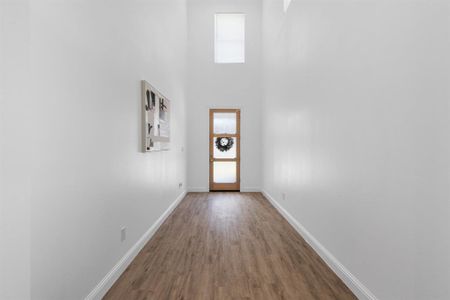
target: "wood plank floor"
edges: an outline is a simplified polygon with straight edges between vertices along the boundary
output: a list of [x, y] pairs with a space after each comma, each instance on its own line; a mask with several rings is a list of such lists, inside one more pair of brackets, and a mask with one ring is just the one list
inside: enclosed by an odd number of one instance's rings
[[260, 193], [189, 193], [169, 217], [105, 296], [104, 299], [300, 299], [357, 299], [344, 284]]

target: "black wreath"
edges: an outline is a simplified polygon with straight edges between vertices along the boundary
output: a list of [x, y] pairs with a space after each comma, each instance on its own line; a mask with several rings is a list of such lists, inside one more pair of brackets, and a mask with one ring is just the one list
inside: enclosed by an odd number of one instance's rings
[[[221, 151], [221, 152], [225, 152], [231, 149], [234, 143], [234, 141], [232, 137], [218, 137], [215, 142], [217, 149]], [[224, 143], [221, 142], [223, 141]], [[225, 143], [226, 140], [226, 145]]]

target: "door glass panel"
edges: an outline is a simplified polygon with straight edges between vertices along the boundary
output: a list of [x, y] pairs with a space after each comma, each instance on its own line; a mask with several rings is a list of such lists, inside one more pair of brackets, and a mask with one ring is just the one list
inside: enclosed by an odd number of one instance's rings
[[212, 145], [214, 150], [213, 155], [214, 153], [214, 158], [226, 158], [231, 159], [236, 158], [236, 152], [238, 140], [234, 137], [215, 137], [213, 140], [213, 145]]
[[214, 113], [214, 134], [236, 134], [236, 113], [232, 112], [233, 113]]
[[219, 162], [215, 161], [213, 167], [213, 177], [214, 183], [235, 183], [236, 181], [236, 163], [235, 161], [231, 162]]

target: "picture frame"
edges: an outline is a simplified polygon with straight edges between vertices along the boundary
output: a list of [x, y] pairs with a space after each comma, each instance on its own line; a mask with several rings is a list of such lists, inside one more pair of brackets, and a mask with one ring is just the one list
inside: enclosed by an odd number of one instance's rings
[[165, 150], [169, 150], [170, 140], [170, 127], [171, 105], [171, 101], [145, 80], [142, 80], [141, 87], [142, 85], [142, 100], [143, 122], [142, 132], [143, 138], [143, 151], [148, 152]]

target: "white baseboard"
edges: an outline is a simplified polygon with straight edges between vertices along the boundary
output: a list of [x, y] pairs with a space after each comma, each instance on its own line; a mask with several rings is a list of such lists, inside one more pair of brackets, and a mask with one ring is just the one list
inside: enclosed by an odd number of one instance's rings
[[351, 274], [349, 270], [342, 265], [314, 236], [306, 230], [306, 228], [289, 213], [269, 194], [265, 190], [261, 190], [263, 194], [269, 201], [284, 217], [304, 239], [328, 265], [336, 274], [360, 300], [377, 300], [377, 298], [371, 293], [369, 289], [362, 284], [356, 277]]
[[183, 191], [177, 198], [169, 207], [148, 230], [144, 234], [128, 251], [110, 271], [106, 275], [99, 283], [89, 294], [84, 300], [94, 300], [101, 299], [130, 264], [136, 256], [140, 251], [146, 244], [166, 219], [177, 206], [186, 195], [186, 191]]

